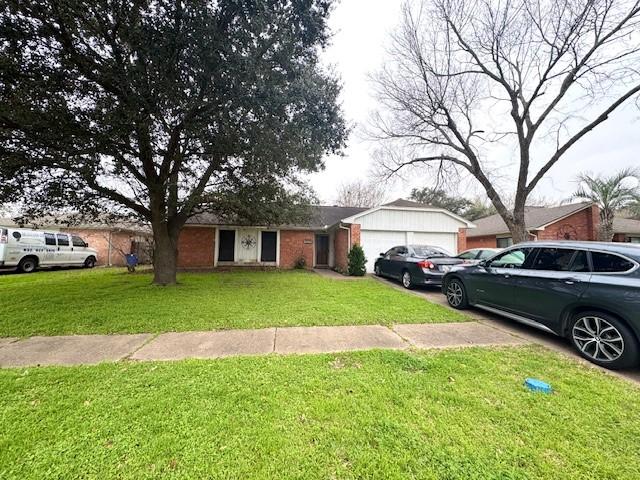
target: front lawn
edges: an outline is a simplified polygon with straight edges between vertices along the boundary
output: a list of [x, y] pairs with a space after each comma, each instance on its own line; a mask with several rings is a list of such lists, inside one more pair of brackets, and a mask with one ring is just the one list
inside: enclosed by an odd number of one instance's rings
[[[280, 356], [160, 363], [106, 364], [88, 367], [0, 370], [0, 479], [92, 478], [99, 479], [190, 478], [260, 479], [397, 478], [436, 479], [515, 479], [640, 478], [640, 392], [637, 387], [533, 346], [497, 350], [477, 349], [435, 352], [372, 351], [338, 355]], [[556, 392], [551, 395], [530, 393], [521, 384], [530, 375], [551, 382]]]
[[117, 333], [154, 332], [322, 325], [349, 325], [372, 324], [448, 322], [468, 320], [463, 315], [370, 279], [343, 281], [324, 278], [314, 273], [301, 271], [260, 272], [185, 273], [180, 275], [178, 287], [152, 287], [150, 274], [127, 274], [122, 268], [39, 272], [28, 275], [4, 275], [0, 277], [0, 336], [58, 335], [64, 334]]

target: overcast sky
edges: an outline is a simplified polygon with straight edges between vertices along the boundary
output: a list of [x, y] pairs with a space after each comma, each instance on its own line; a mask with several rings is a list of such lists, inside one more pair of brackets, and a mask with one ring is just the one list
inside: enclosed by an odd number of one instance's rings
[[[315, 188], [323, 204], [333, 202], [338, 184], [368, 176], [372, 165], [372, 154], [376, 147], [375, 143], [363, 140], [357, 132], [359, 128], [367, 123], [371, 113], [377, 107], [368, 75], [377, 71], [383, 64], [390, 33], [399, 22], [401, 0], [341, 0], [333, 12], [330, 23], [334, 35], [332, 45], [324, 54], [325, 63], [334, 66], [343, 83], [342, 104], [348, 122], [354, 126], [354, 132], [348, 142], [344, 157], [327, 157], [325, 170], [310, 177], [311, 184]], [[630, 104], [581, 141], [553, 168], [535, 191], [536, 196], [555, 201], [566, 199], [575, 188], [575, 175], [580, 172], [607, 173], [627, 166], [640, 165], [640, 112], [635, 104]], [[408, 196], [412, 186], [430, 186], [428, 175], [424, 175], [409, 182], [398, 182], [388, 187], [389, 199]], [[483, 191], [473, 182], [463, 186], [462, 191], [472, 196]], [[514, 176], [516, 162], [505, 162], [504, 177]]]

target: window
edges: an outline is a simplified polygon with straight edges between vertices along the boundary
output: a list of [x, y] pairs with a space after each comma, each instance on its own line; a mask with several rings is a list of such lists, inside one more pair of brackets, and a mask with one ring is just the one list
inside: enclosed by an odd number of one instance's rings
[[276, 262], [276, 255], [277, 233], [272, 231], [263, 231], [261, 234], [261, 262]]
[[219, 230], [219, 237], [218, 261], [224, 261], [233, 262], [235, 259], [235, 230]]
[[533, 248], [518, 248], [500, 254], [490, 262], [490, 267], [501, 268], [530, 268], [529, 265], [531, 262]]
[[401, 247], [395, 247], [393, 252], [392, 255], [404, 255], [408, 253], [408, 249], [405, 247], [399, 246]]
[[513, 241], [512, 237], [506, 237], [502, 238], [497, 238], [497, 247], [500, 248], [507, 248], [513, 245]]
[[477, 255], [477, 251], [468, 251], [458, 255], [458, 258], [463, 259], [475, 259]]
[[578, 251], [573, 260], [570, 270], [574, 272], [590, 272], [590, 267], [588, 262], [587, 255], [586, 251]]
[[634, 264], [630, 261], [617, 255], [599, 252], [591, 252], [594, 272], [604, 273], [625, 272], [633, 268]]
[[72, 243], [74, 247], [86, 247], [87, 245], [83, 239], [78, 236], [73, 235], [72, 238]]
[[629, 237], [629, 242], [632, 243], [640, 243], [640, 237]]
[[437, 247], [433, 247], [423, 246], [415, 245], [417, 246], [412, 246], [416, 256], [419, 257], [426, 258], [436, 256], [452, 256], [445, 250]]
[[492, 250], [482, 250], [478, 258], [481, 259], [487, 259], [492, 257], [496, 255], [497, 253], [496, 251]]
[[531, 268], [536, 270], [555, 271], [568, 271], [576, 251], [572, 249], [550, 248], [540, 248]]
[[55, 246], [56, 244], [56, 239], [54, 234], [50, 233], [44, 233], [45, 240], [45, 244], [47, 245], [51, 245]]
[[64, 234], [57, 234], [58, 246], [69, 246], [69, 239], [68, 235]]

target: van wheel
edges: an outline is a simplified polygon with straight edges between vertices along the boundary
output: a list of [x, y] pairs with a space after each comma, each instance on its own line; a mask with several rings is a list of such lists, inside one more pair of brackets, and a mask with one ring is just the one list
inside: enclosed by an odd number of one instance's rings
[[37, 260], [31, 257], [26, 257], [28, 258], [23, 258], [20, 262], [18, 266], [18, 270], [21, 272], [26, 273], [31, 273], [35, 271], [37, 267]]
[[93, 256], [89, 257], [85, 260], [84, 265], [85, 268], [94, 268], [96, 263], [96, 261], [95, 257], [91, 257]]
[[582, 357], [594, 363], [609, 369], [621, 369], [636, 366], [640, 360], [640, 350], [636, 339], [633, 333], [626, 324], [614, 316], [596, 311], [586, 311], [574, 316], [569, 326], [569, 338]]

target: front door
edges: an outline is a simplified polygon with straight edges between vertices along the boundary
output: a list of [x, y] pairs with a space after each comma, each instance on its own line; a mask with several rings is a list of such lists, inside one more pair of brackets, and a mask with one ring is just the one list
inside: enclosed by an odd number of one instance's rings
[[237, 239], [238, 259], [239, 263], [258, 263], [258, 229], [240, 229], [237, 231], [238, 235]]
[[219, 237], [218, 260], [220, 262], [235, 262], [235, 230], [219, 230]]
[[316, 266], [328, 266], [329, 262], [329, 236], [324, 234], [319, 234], [315, 236], [316, 246]]

